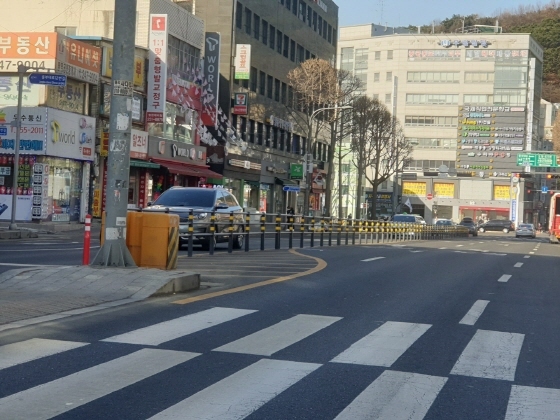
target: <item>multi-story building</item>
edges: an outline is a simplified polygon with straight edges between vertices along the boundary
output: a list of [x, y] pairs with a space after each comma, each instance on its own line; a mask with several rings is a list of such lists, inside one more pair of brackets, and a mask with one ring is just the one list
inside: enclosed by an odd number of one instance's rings
[[[204, 22], [186, 9], [181, 3], [168, 0], [138, 0], [136, 22], [136, 49], [132, 119], [134, 131], [131, 140], [131, 167], [128, 199], [130, 205], [143, 207], [170, 186], [198, 186], [214, 179], [219, 180], [223, 175], [209, 170], [206, 160], [206, 146], [201, 144], [200, 125], [201, 116], [200, 88], [197, 84], [201, 69], [200, 61], [204, 51]], [[12, 18], [4, 29], [12, 31], [48, 31], [69, 36], [94, 45], [98, 55], [96, 82], [84, 83], [81, 101], [86, 104], [86, 114], [97, 118], [96, 142], [99, 159], [94, 159], [93, 174], [93, 212], [99, 216], [103, 208], [104, 174], [110, 99], [111, 68], [115, 2], [111, 0], [98, 0], [85, 6], [80, 2], [70, 4], [64, 0], [53, 0], [47, 3], [34, 3], [27, 8], [20, 5], [6, 5], [6, 11]], [[163, 71], [157, 62], [153, 50], [150, 56], [150, 35], [154, 32], [151, 20], [151, 14], [167, 15], [166, 23], [159, 26], [165, 33], [161, 41], [166, 58], [156, 57], [164, 63]], [[151, 107], [149, 95], [157, 95], [158, 112], [148, 114], [144, 106]], [[162, 74], [153, 74], [150, 81], [147, 69], [156, 67]]]
[[534, 221], [538, 212], [533, 207], [535, 199], [526, 191], [533, 189], [532, 180], [524, 179], [512, 189], [512, 174], [524, 171], [523, 167], [517, 165], [517, 154], [536, 150], [540, 113], [543, 49], [529, 34], [487, 33], [379, 35], [375, 25], [368, 24], [341, 28], [339, 41], [340, 67], [351, 71], [364, 82], [364, 94], [377, 98], [393, 111], [403, 127], [406, 138], [414, 147], [411, 163], [404, 168], [404, 176], [386, 190], [401, 195], [403, 202], [409, 198], [414, 212], [422, 215], [429, 221], [438, 218], [460, 219], [467, 216], [477, 219], [511, 218], [515, 221]]
[[[284, 212], [287, 205], [291, 205], [300, 213], [303, 208], [303, 194], [288, 193], [283, 191], [283, 186], [294, 182], [290, 177], [290, 164], [300, 164], [307, 147], [307, 127], [300, 125], [289, 108], [294, 96], [287, 79], [288, 72], [304, 61], [316, 57], [335, 63], [338, 22], [338, 6], [331, 0], [194, 0], [189, 2], [195, 15], [205, 20], [206, 32], [220, 32], [221, 38], [219, 103], [225, 115], [230, 117], [231, 101], [240, 93], [248, 96], [248, 111], [233, 110], [231, 117], [233, 125], [242, 138], [243, 145], [230, 144], [209, 148], [209, 158], [213, 169], [218, 170], [222, 164], [225, 186], [233, 192], [244, 206], [268, 212]], [[250, 63], [246, 62], [249, 71], [241, 78], [235, 78], [234, 58], [241, 45], [250, 46]], [[323, 183], [317, 182], [313, 186], [310, 202], [313, 210], [320, 213], [324, 187]], [[316, 159], [320, 162], [327, 161], [327, 144], [319, 137], [315, 151]], [[320, 179], [328, 168], [318, 163], [313, 179]]]

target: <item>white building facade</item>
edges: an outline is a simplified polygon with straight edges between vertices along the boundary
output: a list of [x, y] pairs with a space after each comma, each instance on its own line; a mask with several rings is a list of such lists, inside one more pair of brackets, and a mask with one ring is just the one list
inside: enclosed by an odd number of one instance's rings
[[528, 34], [473, 33], [455, 34], [406, 34], [376, 36], [374, 24], [341, 27], [338, 47], [341, 68], [353, 72], [364, 84], [363, 94], [380, 99], [391, 110], [396, 109], [396, 116], [403, 127], [405, 136], [414, 148], [411, 163], [403, 169], [404, 177], [399, 177], [399, 186], [387, 185], [387, 193], [395, 192], [404, 203], [409, 198], [414, 212], [431, 221], [437, 218], [448, 218], [457, 221], [464, 217], [479, 219], [511, 219], [516, 222], [537, 220], [539, 213], [536, 198], [527, 193], [533, 181], [529, 179], [522, 180], [517, 187], [512, 188], [512, 174], [523, 171], [523, 167], [517, 165], [517, 154], [535, 150], [542, 144], [538, 141], [542, 76], [543, 48]]

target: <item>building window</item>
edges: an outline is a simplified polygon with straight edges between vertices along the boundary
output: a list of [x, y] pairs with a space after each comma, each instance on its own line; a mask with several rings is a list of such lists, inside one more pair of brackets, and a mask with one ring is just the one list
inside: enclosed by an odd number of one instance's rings
[[317, 24], [318, 16], [316, 12], [314, 10], [313, 12], [313, 19], [312, 26], [314, 31], [316, 32], [317, 30]]
[[285, 149], [285, 131], [280, 129], [279, 132], [279, 140], [278, 149], [282, 151], [286, 150]]
[[458, 122], [458, 118], [451, 116], [405, 116], [405, 126], [411, 126], [409, 127], [420, 126], [427, 126], [450, 127], [457, 127]]
[[379, 51], [375, 51], [374, 55], [374, 59], [377, 61], [381, 59], [381, 52]]
[[265, 128], [265, 141], [264, 145], [267, 147], [270, 147], [272, 139], [271, 138], [271, 127], [270, 125], [266, 125]]
[[298, 44], [297, 47], [297, 63], [301, 63], [305, 60], [304, 49], [301, 45]]
[[294, 62], [295, 62], [296, 54], [296, 44], [294, 40], [290, 40], [290, 60]]
[[379, 99], [379, 95], [378, 94], [374, 94], [372, 95], [373, 99], [378, 100]]
[[289, 41], [289, 37], [286, 35], [284, 35], [283, 40], [283, 56], [287, 58], [289, 57], [289, 46], [290, 48]]
[[[355, 68], [358, 70], [368, 69], [368, 60], [369, 56], [367, 48], [360, 48], [355, 50]], [[343, 61], [347, 61], [349, 60], [345, 60], [343, 57]]]
[[287, 107], [288, 106], [293, 108], [294, 106], [294, 96], [293, 89], [290, 85], [289, 87], [288, 85]]
[[246, 8], [245, 9], [245, 32], [250, 35], [251, 35], [251, 29], [252, 17], [252, 13], [250, 9]]
[[322, 35], [325, 40], [327, 39], [327, 21], [325, 20], [323, 20], [323, 28]]
[[290, 132], [285, 132], [286, 149], [285, 150], [292, 153], [295, 153], [292, 148], [292, 136]]
[[298, 0], [293, 0], [292, 3], [292, 13], [297, 16], [298, 12]]
[[392, 72], [387, 72], [386, 75], [386, 80], [387, 82], [391, 82], [392, 80]]
[[312, 25], [312, 10], [311, 6], [307, 6], [307, 13], [306, 20], [309, 27], [313, 26]]
[[259, 94], [264, 95], [265, 95], [266, 77], [265, 73], [261, 71], [259, 73]]
[[286, 0], [286, 4], [285, 5], [288, 10], [291, 10], [291, 0]]
[[318, 19], [317, 29], [316, 29], [319, 34], [321, 34], [322, 30], [323, 20], [321, 16], [319, 14]]
[[56, 32], [62, 35], [69, 36], [74, 36], [76, 35], [77, 27], [65, 26], [55, 26], [55, 32]]
[[307, 8], [305, 3], [303, 0], [299, 0], [299, 19], [305, 22], [305, 17]]
[[406, 94], [406, 104], [428, 104], [451, 105], [458, 105], [459, 94]]
[[271, 147], [277, 150], [279, 141], [278, 143], [279, 138], [278, 134], [278, 128], [276, 127], [272, 127], [271, 134], [272, 132], [272, 138]]
[[276, 36], [276, 28], [272, 25], [270, 25], [270, 32], [269, 43], [269, 47], [274, 50], [275, 48], [276, 40], [275, 42]]
[[257, 69], [253, 67], [251, 67], [250, 70], [250, 89], [252, 92], [256, 92], [257, 90]]
[[376, 72], [375, 74], [374, 72], [374, 82], [379, 82], [380, 78], [380, 73]]
[[254, 23], [253, 27], [254, 31], [254, 38], [258, 40], [260, 39], [260, 17], [256, 14], [254, 14]]
[[242, 29], [243, 9], [243, 8], [242, 4], [238, 2], [237, 4], [236, 13], [236, 26], [238, 29]]
[[268, 38], [269, 30], [268, 23], [267, 21], [263, 19], [262, 22], [262, 40], [263, 44], [268, 45]]
[[276, 37], [276, 42], [277, 42], [276, 46], [277, 50], [277, 53], [282, 54], [282, 48], [283, 44], [282, 39], [283, 41], [283, 36], [281, 31], [277, 30]]
[[391, 103], [391, 95], [392, 94], [388, 93], [386, 94], [385, 95], [385, 104], [390, 105]]
[[329, 24], [328, 24], [327, 41], [330, 43], [332, 43], [332, 31], [333, 29], [331, 25]]
[[240, 132], [241, 138], [243, 141], [247, 141], [247, 118], [245, 117], [240, 117]]
[[271, 99], [272, 99], [273, 95], [273, 77], [269, 75], [267, 75], [267, 97]]
[[259, 122], [257, 124], [257, 144], [259, 145], [263, 145], [263, 123]]
[[334, 26], [333, 28], [332, 37], [332, 45], [335, 46], [336, 46], [337, 36], [337, 30]]
[[280, 102], [280, 82], [278, 79], [274, 79], [274, 100], [278, 102]]
[[412, 71], [407, 73], [407, 82], [410, 83], [460, 83], [460, 72], [417, 72]]
[[493, 83], [494, 81], [494, 73], [492, 72], [465, 72], [465, 74], [464, 79], [465, 83]]
[[387, 60], [393, 60], [393, 50], [388, 50], [387, 53]]
[[250, 143], [254, 143], [255, 141], [255, 121], [253, 120], [249, 120], [249, 127], [248, 140]]
[[440, 166], [444, 165], [451, 169], [455, 169], [456, 165], [456, 160], [449, 161], [445, 160], [412, 160], [403, 170], [420, 171], [437, 171]]
[[305, 60], [309, 60], [311, 57], [310, 51], [306, 49], [305, 52]]
[[488, 105], [493, 104], [493, 95], [489, 94], [465, 94], [463, 97], [463, 103], [465, 104], [484, 105]]
[[282, 82], [281, 87], [281, 103], [284, 105], [286, 105], [287, 101], [287, 87], [286, 83]]

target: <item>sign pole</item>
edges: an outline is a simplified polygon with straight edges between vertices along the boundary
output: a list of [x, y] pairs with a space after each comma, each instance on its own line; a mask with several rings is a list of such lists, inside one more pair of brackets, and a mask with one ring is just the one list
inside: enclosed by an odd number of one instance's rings
[[130, 160], [131, 120], [131, 110], [135, 45], [136, 0], [119, 0], [115, 0], [113, 69], [109, 136], [109, 152], [107, 160], [108, 169], [106, 191], [106, 221], [104, 235], [105, 241], [92, 262], [92, 266], [113, 267], [137, 267], [125, 243]]
[[16, 135], [14, 147], [14, 168], [13, 172], [12, 195], [11, 221], [9, 226], [9, 230], [17, 230], [18, 228], [16, 221], [17, 194], [18, 188], [19, 162], [20, 143], [21, 125], [22, 98], [23, 94], [23, 77], [28, 69], [26, 66], [19, 64], [18, 69], [19, 78], [18, 85], [17, 119], [15, 126], [16, 130]]

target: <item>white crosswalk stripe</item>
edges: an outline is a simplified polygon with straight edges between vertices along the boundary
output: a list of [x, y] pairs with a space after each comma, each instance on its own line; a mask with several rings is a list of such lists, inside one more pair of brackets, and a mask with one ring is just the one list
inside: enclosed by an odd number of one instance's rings
[[255, 310], [247, 310], [228, 308], [221, 308], [217, 307], [200, 312], [150, 326], [112, 337], [102, 340], [102, 341], [133, 344], [157, 346], [165, 342], [185, 336], [240, 317], [256, 312]]
[[228, 352], [269, 356], [329, 326], [342, 318], [312, 315], [298, 315], [294, 317], [235, 341], [215, 349], [214, 351]]
[[489, 302], [488, 300], [477, 300], [473, 305], [466, 315], [461, 319], [460, 324], [470, 325], [474, 325], [485, 309]]
[[65, 341], [34, 338], [32, 339], [7, 345], [0, 347], [0, 370], [38, 359], [81, 347], [87, 345], [88, 343]]
[[410, 373], [390, 371], [385, 371], [349, 405], [337, 416], [335, 420], [367, 420], [371, 419], [386, 420], [422, 420], [446, 382], [447, 378]]
[[520, 386], [512, 386], [512, 388], [508, 404], [505, 420], [558, 420], [560, 417], [560, 390], [556, 389]]
[[317, 364], [263, 359], [218, 382], [173, 406], [150, 418], [156, 420], [203, 420], [226, 419], [242, 419], [250, 414], [279, 394], [321, 366]]
[[501, 332], [482, 330], [477, 331], [457, 361], [450, 374], [485, 378], [506, 380], [513, 381], [515, 377], [515, 373], [519, 356], [524, 339], [523, 334]]
[[396, 322], [387, 322], [365, 337], [352, 345], [351, 347], [334, 358], [331, 362], [354, 364], [389, 367], [419, 338], [431, 327], [431, 325]]
[[147, 378], [198, 356], [196, 353], [192, 353], [153, 349], [143, 349], [136, 352], [53, 381], [0, 399], [0, 419], [21, 420], [45, 420], [66, 412]]

